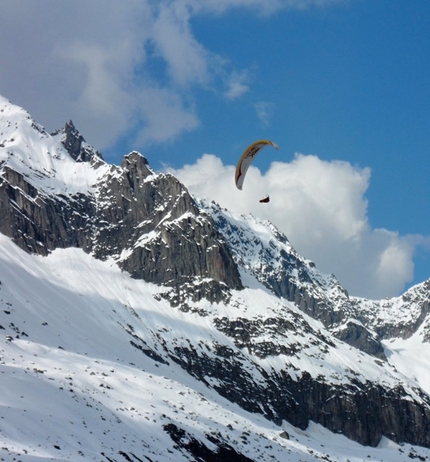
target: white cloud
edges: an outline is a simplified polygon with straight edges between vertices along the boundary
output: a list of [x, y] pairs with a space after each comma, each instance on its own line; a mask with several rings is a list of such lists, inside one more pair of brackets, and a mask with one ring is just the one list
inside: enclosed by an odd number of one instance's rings
[[[46, 0], [40, 3], [24, 1], [3, 3], [0, 18], [0, 63], [0, 86], [3, 95], [25, 108], [49, 130], [58, 128], [58, 123], [72, 118], [78, 127], [84, 127], [89, 142], [102, 149], [109, 147], [131, 128], [140, 132], [139, 139], [143, 142], [160, 142], [197, 127], [199, 122], [193, 102], [192, 89], [196, 86], [209, 86], [213, 80], [211, 66], [218, 66], [222, 61], [207, 50], [194, 38], [190, 26], [189, 8], [181, 1], [169, 1], [131, 0], [123, 3], [110, 0], [82, 0], [66, 1]], [[136, 126], [136, 122], [145, 124], [140, 128]], [[160, 70], [153, 71], [161, 63]]]
[[[355, 167], [346, 162], [325, 162], [315, 156], [298, 154], [291, 163], [274, 162], [264, 175], [254, 166], [250, 166], [242, 192], [234, 186], [234, 166], [222, 164], [220, 159], [212, 155], [205, 155], [193, 165], [187, 165], [177, 170], [171, 170], [196, 196], [213, 200], [237, 213], [254, 215], [271, 221], [282, 230], [299, 253], [315, 261], [319, 269], [326, 273], [334, 273], [352, 294], [375, 298], [398, 295], [413, 278], [413, 258], [416, 245], [424, 239], [419, 236], [400, 236], [396, 233], [381, 229], [372, 229], [368, 221], [366, 191], [369, 185], [370, 169]], [[258, 200], [267, 194], [271, 196], [270, 204], [260, 204]], [[266, 152], [259, 155], [270, 155]]]
[[[25, 108], [49, 130], [58, 129], [58, 122], [72, 118], [78, 127], [84, 127], [88, 141], [103, 150], [125, 135], [131, 129], [140, 132], [139, 139], [143, 142], [161, 142], [199, 126], [198, 112], [193, 103], [194, 90], [203, 88], [230, 99], [237, 99], [249, 90], [249, 77], [246, 70], [234, 68], [226, 57], [217, 55], [204, 47], [193, 34], [191, 18], [199, 14], [220, 14], [232, 8], [248, 8], [262, 14], [271, 14], [281, 9], [298, 9], [315, 5], [322, 6], [339, 0], [204, 0], [128, 0], [124, 3], [113, 0], [46, 0], [39, 2], [28, 0], [7, 0], [2, 2], [0, 21], [0, 87], [3, 95]], [[183, 123], [174, 123], [174, 117], [184, 117]], [[148, 107], [148, 102], [155, 104], [162, 101], [159, 107]], [[139, 128], [138, 123], [146, 124]]]
[[167, 139], [171, 139], [186, 131], [191, 131], [199, 126], [199, 120], [191, 104], [187, 106], [180, 94], [176, 94], [172, 91], [155, 87], [149, 88], [150, 87], [141, 90], [139, 99], [141, 103], [139, 110], [140, 116], [145, 122], [139, 131], [135, 141], [136, 145], [144, 145], [148, 140], [155, 141], [163, 141]]
[[[65, 62], [65, 66], [69, 68], [74, 75], [83, 74], [81, 87], [75, 100], [70, 102], [69, 110], [78, 117], [78, 126], [85, 127], [89, 126], [96, 141], [103, 140], [102, 147], [115, 141], [118, 132], [126, 130], [129, 125], [134, 104], [130, 94], [124, 89], [123, 83], [127, 77], [110, 70], [113, 52], [97, 45], [88, 45], [81, 42], [75, 42], [69, 47], [58, 52]], [[111, 131], [105, 129], [110, 126], [116, 127]], [[94, 126], [97, 120], [98, 127]]]
[[233, 71], [229, 77], [228, 75], [227, 82], [227, 86], [228, 88], [224, 95], [227, 99], [232, 100], [236, 99], [240, 97], [244, 94], [248, 92], [250, 88], [248, 84], [249, 78], [248, 72], [246, 71], [239, 72]]
[[41, 3], [23, 1], [3, 3], [0, 18], [0, 43], [5, 44], [0, 49], [0, 61], [7, 64], [0, 67], [1, 92], [15, 103], [23, 106], [41, 123], [51, 130], [57, 128], [59, 123], [72, 118], [78, 126], [84, 127], [90, 142], [103, 149], [117, 139], [126, 130], [135, 111], [136, 87], [133, 83], [135, 66], [145, 61], [143, 45], [148, 38], [145, 25], [151, 23], [147, 2], [131, 0], [127, 5], [121, 2], [95, 0], [90, 2], [80, 0], [59, 2], [52, 0], [46, 0]]
[[258, 119], [259, 119], [263, 126], [268, 126], [269, 124], [274, 111], [274, 104], [270, 102], [269, 102], [260, 101], [256, 103], [255, 102], [254, 107], [256, 111]]
[[180, 2], [166, 3], [160, 2], [159, 10], [158, 14], [154, 17], [153, 32], [152, 37], [158, 51], [167, 64], [170, 76], [173, 81], [180, 85], [185, 85], [195, 83], [206, 84], [209, 80], [210, 53], [196, 40], [192, 33], [190, 26], [190, 16], [188, 8]]
[[204, 11], [210, 11], [220, 14], [231, 8], [249, 8], [254, 10], [263, 15], [269, 15], [281, 10], [290, 9], [305, 9], [316, 6], [321, 7], [339, 3], [343, 3], [348, 0], [207, 0], [203, 1], [199, 0], [180, 0], [181, 3], [185, 4], [195, 12]]

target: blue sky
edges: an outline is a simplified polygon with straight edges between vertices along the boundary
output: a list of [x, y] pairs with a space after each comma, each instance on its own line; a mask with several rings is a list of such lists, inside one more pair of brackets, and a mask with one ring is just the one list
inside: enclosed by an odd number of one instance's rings
[[[430, 278], [429, 186], [430, 96], [430, 3], [424, 0], [131, 0], [127, 2], [68, 0], [1, 0], [0, 5], [0, 94], [26, 109], [50, 131], [72, 119], [87, 141], [102, 151], [107, 162], [120, 163], [122, 156], [135, 148], [145, 155], [155, 170], [169, 170], [178, 176], [196, 196], [210, 198], [238, 213], [251, 213], [274, 222], [302, 255], [315, 261], [321, 271], [334, 273], [352, 294], [375, 298], [397, 295], [410, 285]], [[232, 168], [246, 145], [258, 138], [273, 139], [281, 150], [265, 149], [257, 158], [241, 193], [233, 188]], [[272, 202], [262, 207], [258, 202], [258, 194], [271, 194]]]

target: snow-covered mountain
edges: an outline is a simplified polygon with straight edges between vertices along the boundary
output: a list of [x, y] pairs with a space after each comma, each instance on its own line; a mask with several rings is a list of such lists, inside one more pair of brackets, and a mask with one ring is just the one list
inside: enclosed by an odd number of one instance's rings
[[71, 122], [51, 136], [24, 111], [0, 96], [0, 387], [0, 460], [209, 461], [307, 461], [430, 460], [429, 302], [430, 280], [411, 289], [401, 297], [376, 302], [349, 296], [334, 276], [321, 274], [312, 262], [298, 255], [288, 240], [272, 224], [250, 216], [237, 216], [217, 205], [193, 198], [174, 176], [153, 172], [145, 158], [135, 151], [124, 157], [121, 167], [107, 164], [99, 152], [87, 144]]

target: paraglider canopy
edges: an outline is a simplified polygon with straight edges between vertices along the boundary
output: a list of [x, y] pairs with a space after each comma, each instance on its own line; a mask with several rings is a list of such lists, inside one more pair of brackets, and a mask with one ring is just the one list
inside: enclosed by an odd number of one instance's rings
[[247, 170], [261, 149], [269, 145], [275, 147], [273, 148], [279, 149], [278, 145], [271, 141], [267, 140], [260, 140], [253, 143], [247, 147], [241, 156], [238, 162], [236, 167], [235, 178], [235, 182], [238, 189], [242, 190], [243, 185]]
[[265, 197], [259, 200], [260, 203], [266, 203], [270, 202], [270, 196], [266, 196], [268, 197]]

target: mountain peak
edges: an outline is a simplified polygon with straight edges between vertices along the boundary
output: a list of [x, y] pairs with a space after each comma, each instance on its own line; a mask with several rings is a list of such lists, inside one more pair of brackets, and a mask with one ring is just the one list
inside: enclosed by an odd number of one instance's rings
[[150, 166], [148, 160], [142, 154], [137, 151], [133, 151], [124, 157], [120, 167], [129, 171], [134, 170], [137, 172], [138, 176], [144, 178], [150, 175], [154, 175], [154, 172]]
[[75, 126], [72, 120], [69, 120], [65, 125], [63, 129], [58, 130], [52, 133], [51, 136], [56, 137], [58, 136], [62, 144], [73, 159], [78, 162], [88, 162], [95, 158], [103, 159], [102, 154], [87, 143], [82, 135]]

